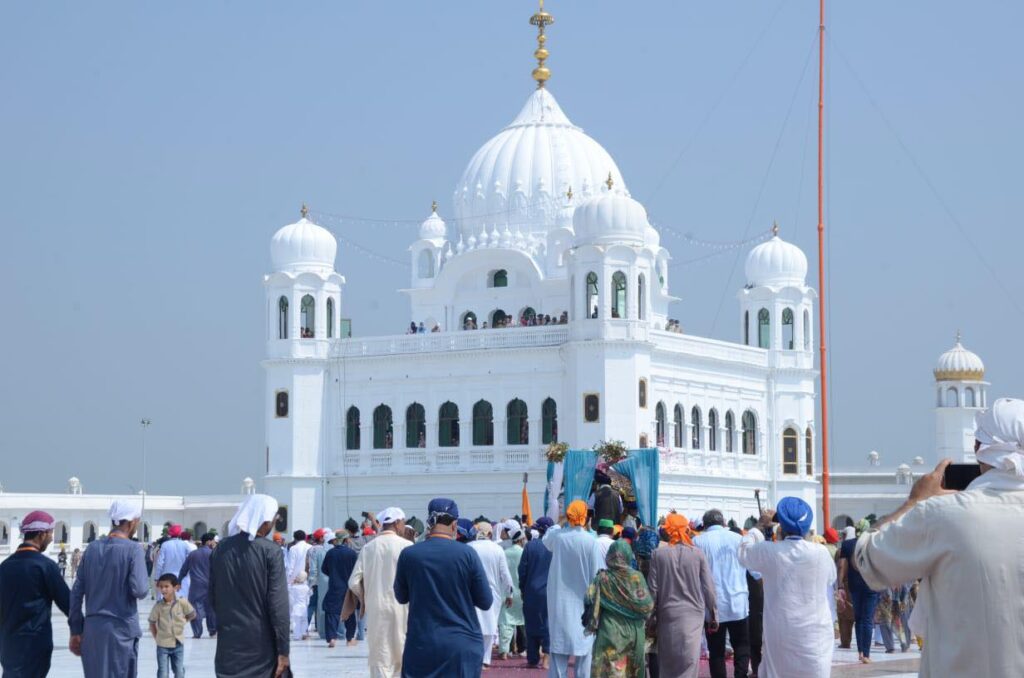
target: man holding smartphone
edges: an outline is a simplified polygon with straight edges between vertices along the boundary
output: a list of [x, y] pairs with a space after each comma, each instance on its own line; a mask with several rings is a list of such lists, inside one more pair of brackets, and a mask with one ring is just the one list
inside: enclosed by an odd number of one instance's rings
[[875, 529], [860, 536], [854, 558], [858, 570], [872, 588], [881, 589], [922, 579], [917, 604], [910, 620], [913, 631], [925, 638], [920, 676], [977, 678], [1018, 675], [1024, 663], [1024, 644], [1019, 642], [1020, 629], [1024, 627], [1024, 467], [1024, 400], [1000, 399], [976, 417], [976, 453], [981, 474], [960, 492], [945, 483], [948, 458], [916, 482], [906, 502], [895, 512], [877, 522]]

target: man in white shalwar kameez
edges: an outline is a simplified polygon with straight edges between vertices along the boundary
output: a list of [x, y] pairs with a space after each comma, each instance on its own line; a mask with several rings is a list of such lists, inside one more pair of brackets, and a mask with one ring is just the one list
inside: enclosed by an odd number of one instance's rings
[[295, 541], [288, 549], [286, 559], [286, 572], [289, 583], [295, 581], [300, 572], [307, 572], [307, 555], [312, 546], [306, 540], [306, 534], [300, 530], [293, 534]]
[[399, 556], [404, 549], [413, 544], [400, 535], [404, 533], [405, 515], [401, 508], [389, 507], [376, 516], [382, 527], [380, 533], [360, 549], [356, 563], [348, 582], [349, 590], [353, 592], [362, 600], [367, 626], [366, 637], [370, 678], [396, 678], [402, 674], [402, 659], [405, 645], [408, 617], [408, 606], [397, 602], [394, 591], [395, 574]]
[[492, 604], [488, 610], [476, 609], [483, 639], [482, 663], [489, 666], [491, 663], [492, 647], [498, 643], [498, 621], [502, 607], [512, 601], [512, 589], [513, 583], [504, 550], [497, 542], [492, 541], [492, 528], [489, 522], [480, 522], [475, 526], [477, 531], [476, 540], [468, 544], [479, 557], [488, 580], [493, 599], [497, 604]]
[[585, 635], [582, 620], [586, 591], [595, 576], [605, 566], [596, 538], [582, 527], [586, 521], [587, 507], [584, 501], [576, 500], [569, 505], [566, 512], [569, 528], [563, 529], [555, 525], [547, 531], [542, 542], [552, 554], [547, 587], [548, 625], [551, 657], [548, 678], [567, 678], [570, 657], [575, 657], [575, 677], [589, 678], [594, 636]]
[[942, 487], [948, 458], [914, 484], [907, 501], [895, 513], [880, 520], [874, 530], [863, 533], [856, 546], [854, 561], [868, 585], [880, 589], [923, 578], [909, 625], [914, 633], [924, 638], [920, 676], [947, 678], [990, 678], [1021, 675], [1024, 666], [1024, 509], [1024, 400], [998, 399], [989, 410], [976, 414], [975, 451], [983, 473], [961, 492]]
[[[766, 678], [829, 678], [835, 642], [829, 600], [836, 578], [836, 567], [825, 546], [804, 539], [813, 522], [812, 508], [805, 502], [797, 497], [785, 497], [779, 503], [775, 512], [766, 511], [757, 525], [749, 531], [740, 544], [738, 559], [743, 568], [761, 573], [764, 584], [763, 659], [757, 674]], [[778, 542], [764, 541], [773, 515], [779, 523], [784, 539]]]

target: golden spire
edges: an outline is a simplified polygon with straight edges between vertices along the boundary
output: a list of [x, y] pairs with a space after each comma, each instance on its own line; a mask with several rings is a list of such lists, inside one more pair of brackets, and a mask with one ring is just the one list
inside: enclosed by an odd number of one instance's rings
[[566, 196], [568, 202], [571, 202], [573, 198], [573, 193], [572, 188], [573, 187], [569, 186], [567, 191]]
[[773, 235], [774, 236], [778, 236], [780, 230], [777, 221], [773, 220], [773, 225], [771, 230]]
[[431, 210], [432, 208], [432, 213], [436, 214], [437, 212], [438, 204], [436, 200], [433, 200]]
[[608, 176], [605, 182], [604, 182], [608, 188], [609, 191], [611, 191], [613, 187], [614, 183], [611, 170], [610, 172], [609, 170]]
[[545, 65], [545, 61], [549, 54], [545, 46], [546, 40], [545, 31], [545, 27], [554, 23], [554, 17], [544, 10], [544, 0], [539, 0], [539, 11], [530, 17], [530, 24], [538, 27], [537, 48], [534, 55], [538, 62], [537, 66], [532, 72], [532, 76], [537, 83], [538, 88], [544, 88], [546, 81], [550, 78], [551, 72]]
[[303, 219], [307, 218], [309, 213], [308, 206], [304, 203], [302, 203], [300, 210], [300, 214]]

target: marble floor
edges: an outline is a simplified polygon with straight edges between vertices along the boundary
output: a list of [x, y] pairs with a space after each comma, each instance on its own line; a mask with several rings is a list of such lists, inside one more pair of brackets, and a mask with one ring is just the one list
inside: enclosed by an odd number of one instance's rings
[[[337, 678], [354, 678], [367, 676], [366, 660], [367, 654], [365, 643], [350, 648], [343, 643], [330, 650], [322, 640], [303, 641], [293, 641], [291, 655], [293, 671], [298, 678], [309, 676], [329, 676]], [[917, 675], [920, 654], [916, 650], [888, 655], [883, 651], [873, 655], [874, 662], [868, 666], [857, 663], [856, 651], [837, 649], [834, 656], [832, 676], [837, 677], [864, 677], [909, 678]], [[50, 676], [56, 678], [68, 678], [82, 675], [80, 660], [68, 651], [69, 630], [62, 613], [54, 607], [53, 623], [55, 648]], [[215, 678], [213, 669], [216, 641], [205, 637], [200, 639], [187, 638], [185, 651], [188, 678]], [[526, 668], [524, 659], [511, 659], [504, 662], [495, 661], [493, 668], [484, 674], [493, 678], [502, 678], [506, 676], [544, 676], [544, 672]], [[147, 633], [140, 643], [139, 676], [156, 676], [156, 653], [154, 640]], [[148, 616], [152, 602], [147, 600], [140, 603], [140, 615], [143, 620]], [[709, 675], [706, 660], [701, 667], [701, 677]]]

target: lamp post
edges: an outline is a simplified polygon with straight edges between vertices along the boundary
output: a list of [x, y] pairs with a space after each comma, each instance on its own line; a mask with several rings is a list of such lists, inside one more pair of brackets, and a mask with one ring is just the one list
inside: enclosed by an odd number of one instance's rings
[[142, 498], [140, 516], [140, 533], [141, 541], [147, 541], [147, 535], [144, 534], [145, 528], [144, 514], [145, 510], [146, 490], [147, 463], [146, 444], [147, 431], [152, 422], [149, 418], [143, 418], [139, 421], [142, 428], [142, 491], [141, 489]]

